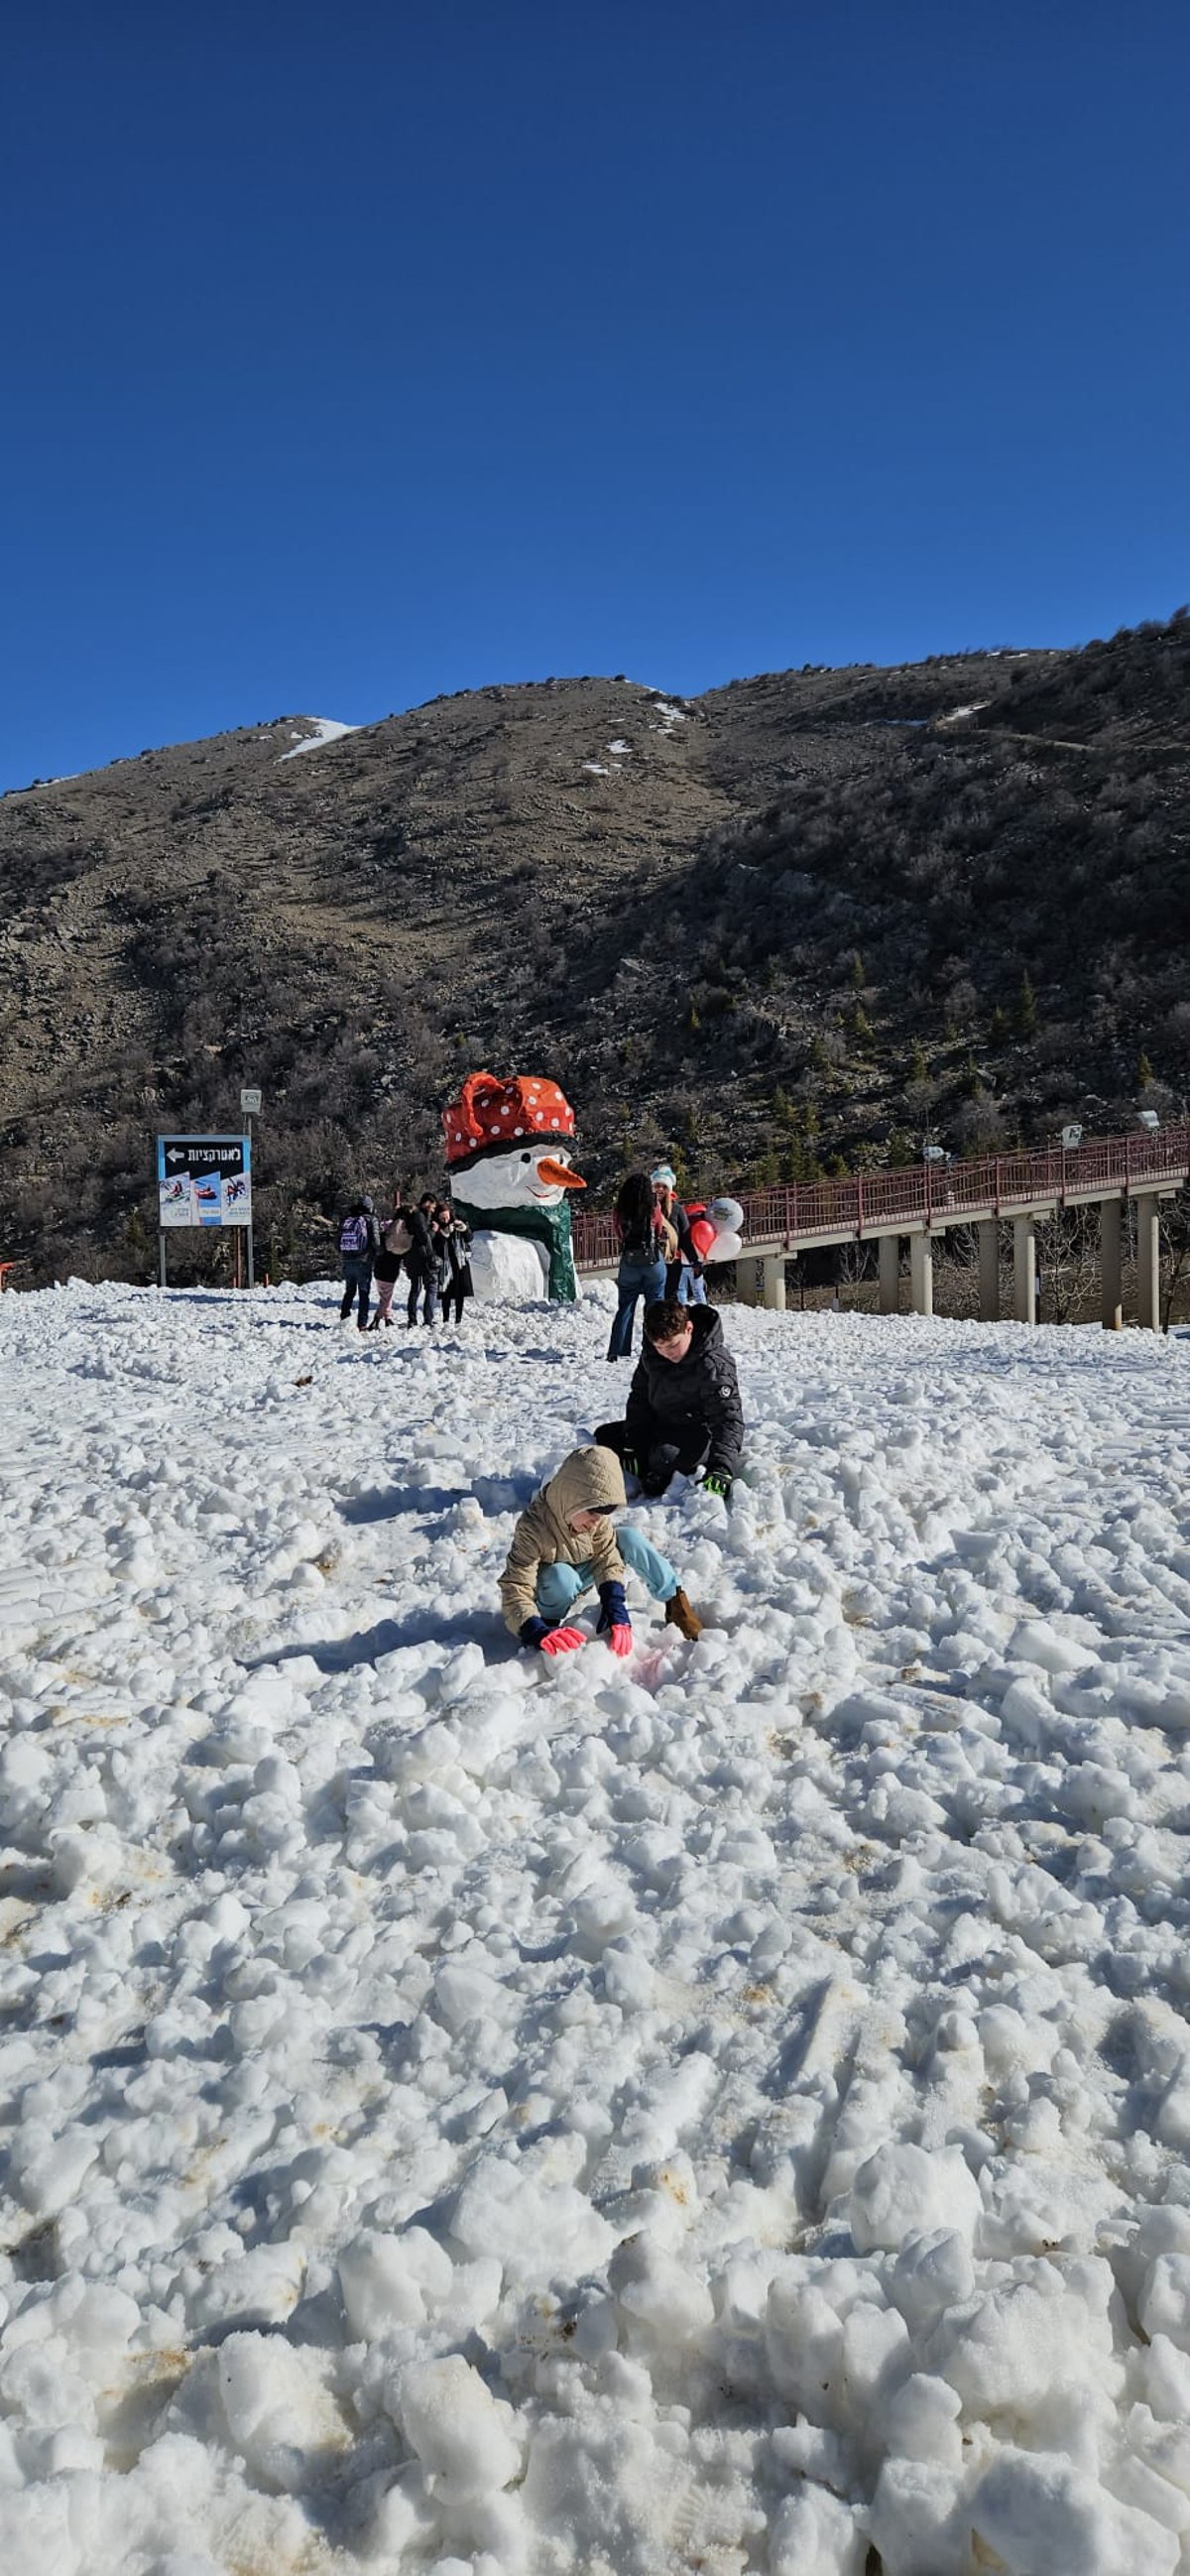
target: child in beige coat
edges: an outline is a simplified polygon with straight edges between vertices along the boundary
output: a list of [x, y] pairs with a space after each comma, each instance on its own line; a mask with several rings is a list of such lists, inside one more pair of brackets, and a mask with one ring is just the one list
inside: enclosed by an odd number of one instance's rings
[[567, 1615], [583, 1591], [597, 1589], [601, 1605], [598, 1628], [613, 1652], [625, 1656], [631, 1651], [632, 1633], [625, 1595], [627, 1569], [637, 1572], [651, 1595], [664, 1603], [666, 1618], [687, 1638], [697, 1638], [701, 1626], [668, 1560], [631, 1525], [617, 1531], [613, 1516], [625, 1506], [624, 1476], [617, 1455], [594, 1445], [571, 1453], [520, 1515], [499, 1587], [506, 1627], [528, 1649], [557, 1655], [587, 1643], [584, 1633], [567, 1622]]

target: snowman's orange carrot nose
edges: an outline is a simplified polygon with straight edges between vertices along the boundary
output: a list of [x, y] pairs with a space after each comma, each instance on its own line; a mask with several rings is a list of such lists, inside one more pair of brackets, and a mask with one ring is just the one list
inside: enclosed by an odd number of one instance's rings
[[542, 1159], [537, 1165], [538, 1174], [547, 1185], [570, 1189], [581, 1189], [586, 1187], [585, 1181], [573, 1170], [547, 1157]]

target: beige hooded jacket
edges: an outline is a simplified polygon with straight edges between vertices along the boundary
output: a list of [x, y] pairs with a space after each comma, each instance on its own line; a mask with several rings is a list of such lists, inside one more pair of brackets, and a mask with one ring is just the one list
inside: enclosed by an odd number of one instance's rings
[[603, 1517], [592, 1529], [576, 1532], [570, 1526], [570, 1514], [599, 1507], [623, 1508], [626, 1500], [621, 1462], [613, 1452], [595, 1445], [570, 1453], [551, 1480], [542, 1487], [519, 1518], [499, 1588], [506, 1627], [516, 1636], [525, 1620], [537, 1615], [536, 1584], [539, 1567], [560, 1562], [571, 1565], [592, 1564], [596, 1586], [606, 1581], [624, 1581], [626, 1572], [611, 1519]]

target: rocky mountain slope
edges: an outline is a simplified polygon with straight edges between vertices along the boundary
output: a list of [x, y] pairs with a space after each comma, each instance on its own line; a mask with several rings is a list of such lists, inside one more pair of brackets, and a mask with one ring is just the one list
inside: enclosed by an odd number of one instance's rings
[[284, 719], [16, 792], [0, 800], [0, 1256], [17, 1255], [25, 1280], [73, 1269], [144, 1273], [155, 1219], [151, 1139], [160, 1126], [237, 1126], [240, 1082], [262, 1084], [260, 1234], [269, 1266], [303, 1268], [325, 1255], [328, 1222], [348, 1187], [439, 1174], [439, 1110], [471, 1067], [539, 1070], [562, 1082], [580, 1110], [581, 1166], [606, 1190], [627, 1159], [668, 1147], [694, 1183], [805, 1175], [824, 1165], [912, 1156], [928, 1132], [959, 1149], [1051, 1133], [1065, 1115], [1112, 1126], [1144, 1098], [1172, 1108], [1190, 1080], [1190, 727], [1190, 618], [1070, 652], [969, 654], [899, 669], [808, 670], [758, 677], [683, 703], [621, 678], [489, 687], [319, 743], [313, 719]]

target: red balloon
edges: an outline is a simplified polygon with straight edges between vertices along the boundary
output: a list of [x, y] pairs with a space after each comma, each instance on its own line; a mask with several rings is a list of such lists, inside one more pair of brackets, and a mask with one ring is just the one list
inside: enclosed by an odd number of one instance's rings
[[713, 1222], [704, 1216], [693, 1221], [690, 1229], [692, 1242], [700, 1258], [705, 1258], [716, 1240], [717, 1229]]

